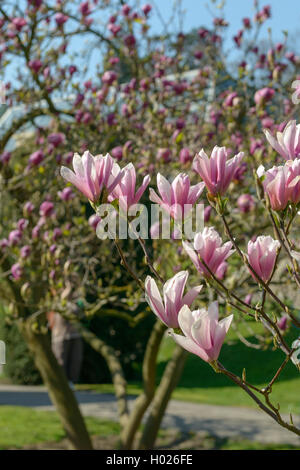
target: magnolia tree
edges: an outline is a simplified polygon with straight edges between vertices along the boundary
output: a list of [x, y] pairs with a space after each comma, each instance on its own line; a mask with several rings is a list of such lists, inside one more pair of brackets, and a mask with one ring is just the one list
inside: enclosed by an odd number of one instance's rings
[[[164, 411], [183, 370], [187, 350], [198, 356], [245, 390], [258, 405], [280, 424], [299, 434], [297, 428], [283, 419], [271, 396], [272, 386], [289, 360], [298, 367], [297, 338], [289, 345], [284, 336], [293, 325], [299, 326], [297, 311], [287, 289], [278, 289], [278, 271], [281, 285], [299, 284], [297, 237], [295, 231], [299, 199], [299, 129], [296, 124], [298, 95], [297, 78], [299, 59], [287, 46], [287, 38], [278, 44], [259, 42], [260, 29], [271, 16], [270, 7], [256, 8], [255, 18], [243, 18], [242, 27], [233, 38], [235, 64], [230, 64], [223, 35], [228, 25], [223, 17], [217, 16], [208, 28], [201, 27], [189, 34], [169, 33], [166, 24], [163, 37], [152, 37], [149, 31], [153, 12], [150, 4], [140, 7], [133, 3], [99, 1], [89, 2], [29, 0], [25, 2], [3, 2], [0, 6], [1, 36], [1, 62], [6, 104], [13, 106], [12, 120], [4, 122], [0, 137], [0, 156], [2, 215], [0, 254], [2, 299], [9, 321], [19, 324], [73, 446], [77, 448], [89, 448], [91, 443], [74, 397], [48, 343], [46, 312], [56, 311], [77, 325], [83, 336], [105, 359], [112, 376], [119, 408], [123, 448], [151, 448], [154, 444]], [[143, 392], [137, 397], [132, 412], [128, 410], [125, 375], [122, 360], [125, 353], [91, 332], [73, 313], [80, 306], [83, 320], [101, 314], [118, 321], [121, 332], [134, 339], [136, 325], [152, 312], [158, 317], [145, 342], [142, 366]], [[282, 348], [283, 362], [272, 378], [266, 377], [267, 385], [263, 390], [249, 383], [244, 372], [240, 378], [217, 360], [229, 326], [236, 329], [240, 338], [247, 346], [264, 349], [274, 338], [274, 348]], [[177, 345], [156, 389], [156, 362], [161, 342], [167, 328]], [[241, 334], [240, 323], [250, 328], [253, 321], [261, 322], [263, 329], [252, 344]], [[143, 416], [152, 405], [142, 433], [138, 434]], [[86, 199], [83, 206], [72, 185], [77, 187]], [[84, 53], [77, 53], [83, 38], [87, 39]], [[179, 1], [173, 16], [182, 16]]]

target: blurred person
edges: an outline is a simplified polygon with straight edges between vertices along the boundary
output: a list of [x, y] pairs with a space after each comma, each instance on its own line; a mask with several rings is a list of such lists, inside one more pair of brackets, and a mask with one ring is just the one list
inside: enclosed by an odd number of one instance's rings
[[[52, 350], [58, 362], [62, 367], [71, 386], [78, 382], [83, 358], [83, 341], [79, 332], [74, 325], [67, 320], [60, 314], [52, 311], [48, 313], [48, 324], [51, 331], [51, 340]], [[78, 316], [78, 306], [75, 311], [74, 307], [71, 312]]]

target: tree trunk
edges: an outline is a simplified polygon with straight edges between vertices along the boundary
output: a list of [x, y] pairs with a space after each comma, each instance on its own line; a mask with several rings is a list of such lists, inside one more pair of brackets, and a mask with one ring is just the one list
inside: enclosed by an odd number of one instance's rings
[[172, 394], [182, 374], [184, 366], [187, 356], [187, 352], [179, 346], [176, 347], [172, 357], [169, 361], [166, 367], [158, 388], [153, 399], [151, 410], [146, 422], [139, 444], [138, 448], [143, 450], [148, 449], [153, 449], [155, 442], [161, 423], [163, 417]]
[[19, 326], [28, 346], [34, 357], [35, 363], [39, 371], [48, 390], [49, 396], [57, 411], [64, 429], [71, 444], [72, 448], [77, 450], [92, 449], [91, 441], [88, 433], [76, 399], [69, 386], [67, 379], [63, 370], [57, 361], [52, 351], [50, 342], [48, 336], [39, 332], [35, 332], [32, 327], [32, 322], [24, 320]]
[[[126, 388], [127, 388], [127, 383], [123, 371], [122, 366], [113, 348], [105, 343], [104, 341], [99, 338], [92, 332], [88, 330], [77, 321], [73, 322], [85, 341], [106, 360], [111, 375], [118, 406], [118, 412], [120, 420], [121, 429], [123, 430], [127, 424], [128, 420], [128, 408]], [[123, 433], [121, 432], [121, 442]]]
[[145, 412], [152, 401], [155, 391], [155, 385], [157, 356], [159, 349], [166, 327], [159, 319], [155, 324], [147, 344], [143, 364], [143, 385], [144, 389], [143, 391], [134, 402], [134, 407], [130, 414], [128, 423], [123, 433], [123, 449], [132, 449], [134, 439], [138, 430]]

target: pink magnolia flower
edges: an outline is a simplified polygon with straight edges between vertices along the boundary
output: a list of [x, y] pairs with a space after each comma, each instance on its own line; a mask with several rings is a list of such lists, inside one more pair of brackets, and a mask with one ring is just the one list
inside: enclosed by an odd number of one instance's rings
[[124, 41], [125, 45], [129, 48], [133, 48], [131, 47], [135, 46], [136, 42], [135, 36], [133, 34], [129, 34], [124, 37]]
[[42, 150], [38, 150], [34, 152], [30, 155], [30, 156], [28, 161], [29, 167], [36, 166], [40, 164], [43, 160], [44, 158], [44, 154]]
[[57, 12], [59, 13], [56, 13], [54, 18], [55, 18], [56, 23], [58, 26], [62, 26], [68, 19], [69, 18], [68, 16], [63, 14], [62, 12]]
[[152, 9], [152, 8], [151, 4], [147, 3], [148, 4], [143, 5], [141, 8], [143, 12], [145, 15], [146, 17], [149, 14]]
[[28, 62], [28, 65], [37, 75], [43, 65], [41, 61], [42, 60], [36, 59]]
[[228, 160], [227, 159], [229, 152], [225, 147], [221, 147], [215, 146], [209, 159], [203, 148], [195, 157], [193, 163], [193, 168], [201, 177], [204, 181], [209, 193], [214, 196], [218, 195], [223, 195], [226, 191], [230, 183], [233, 179], [236, 171], [245, 153], [240, 152], [232, 158]]
[[22, 231], [19, 229], [15, 229], [10, 232], [8, 236], [8, 240], [10, 245], [13, 246], [17, 245], [21, 240], [23, 235]]
[[112, 157], [119, 161], [122, 160], [123, 156], [123, 147], [121, 146], [115, 146], [111, 151], [111, 153]]
[[252, 210], [255, 206], [255, 202], [253, 197], [249, 194], [248, 193], [240, 195], [237, 201], [237, 204], [239, 208], [242, 213], [247, 213]]
[[300, 201], [300, 159], [294, 159], [296, 160], [286, 162], [286, 166], [288, 167], [288, 173], [287, 184], [290, 191], [289, 195], [290, 201], [294, 204], [298, 204]]
[[218, 302], [214, 302], [209, 305], [208, 310], [202, 309], [191, 311], [188, 306], [183, 306], [178, 315], [178, 322], [184, 336], [173, 333], [169, 333], [178, 344], [188, 351], [198, 356], [205, 361], [210, 363], [216, 361], [219, 356], [221, 348], [232, 321], [233, 315], [228, 316], [220, 321], [218, 321], [219, 315], [218, 306]]
[[178, 319], [178, 314], [183, 305], [187, 305], [190, 306], [202, 288], [201, 285], [189, 290], [183, 297], [183, 294], [188, 277], [188, 271], [180, 271], [163, 285], [163, 292], [164, 302], [163, 302], [158, 288], [156, 283], [152, 277], [147, 276], [145, 283], [145, 291], [146, 299], [152, 310], [164, 324], [171, 328], [179, 328]]
[[28, 24], [27, 23], [26, 19], [19, 17], [15, 17], [17, 18], [13, 18], [12, 23], [17, 30], [20, 31], [21, 31], [24, 26]]
[[55, 227], [53, 231], [53, 235], [52, 237], [54, 241], [55, 241], [63, 235], [63, 234], [62, 230], [58, 227]]
[[285, 331], [287, 328], [288, 317], [287, 315], [283, 315], [278, 321], [277, 323], [279, 328], [283, 331]]
[[[270, 236], [260, 236], [254, 241], [249, 240], [248, 245], [248, 260], [251, 266], [261, 279], [265, 282], [269, 281], [273, 272], [277, 256], [277, 252], [280, 246], [279, 241], [275, 240]], [[250, 271], [252, 276], [255, 278], [254, 274]]]
[[227, 266], [226, 259], [236, 250], [232, 250], [232, 243], [229, 241], [222, 245], [222, 239], [213, 227], [205, 227], [203, 231], [196, 234], [194, 240], [194, 244], [183, 241], [183, 247], [191, 259], [197, 270], [204, 276], [209, 277], [211, 274], [201, 261], [202, 260], [213, 274], [220, 279], [224, 276], [224, 271]]
[[8, 164], [11, 158], [11, 152], [5, 151], [0, 155], [0, 162], [4, 164]]
[[162, 160], [166, 163], [168, 163], [171, 159], [172, 154], [170, 149], [166, 148], [159, 148], [157, 152], [156, 159], [158, 160]]
[[91, 12], [89, 1], [85, 1], [81, 3], [79, 7], [79, 10], [83, 16], [88, 16]]
[[71, 187], [65, 187], [62, 191], [58, 191], [58, 193], [57, 193], [61, 200], [65, 201], [69, 201], [75, 196], [73, 192]]
[[185, 164], [191, 161], [192, 159], [192, 155], [187, 147], [185, 147], [180, 150], [179, 158], [181, 163], [184, 164]]
[[98, 224], [101, 220], [101, 216], [100, 218], [97, 214], [94, 214], [90, 216], [88, 220], [88, 224], [95, 230], [96, 230]]
[[0, 249], [2, 250], [6, 249], [9, 245], [9, 243], [7, 239], [0, 239]]
[[49, 217], [54, 213], [54, 205], [52, 202], [48, 201], [44, 201], [40, 206], [39, 212], [40, 216], [44, 218]]
[[257, 91], [254, 96], [254, 100], [257, 105], [259, 105], [271, 100], [274, 94], [275, 94], [275, 90], [271, 88], [267, 87], [266, 87]]
[[225, 99], [223, 103], [224, 106], [227, 107], [231, 107], [235, 105], [238, 101], [238, 94], [235, 92], [233, 92], [229, 94], [228, 95]]
[[28, 220], [24, 218], [22, 218], [17, 221], [17, 229], [20, 229], [18, 230], [23, 231], [28, 225]]
[[284, 210], [287, 206], [289, 202], [291, 190], [289, 187], [288, 178], [288, 166], [275, 166], [269, 170], [265, 174], [265, 178], [263, 182], [263, 186], [266, 193], [269, 199], [271, 207], [274, 211], [279, 211]]
[[23, 209], [24, 216], [28, 216], [27, 217], [32, 213], [35, 208], [33, 204], [29, 201], [28, 201], [24, 204]]
[[102, 82], [107, 84], [108, 85], [112, 85], [112, 83], [117, 79], [117, 75], [116, 72], [109, 70], [105, 72], [102, 77]]
[[18, 263], [16, 263], [12, 265], [11, 270], [12, 277], [16, 280], [18, 280], [22, 277], [23, 271], [21, 265]]
[[128, 4], [124, 4], [122, 7], [122, 12], [124, 16], [128, 16], [131, 10], [130, 6]]
[[124, 174], [124, 172], [120, 170], [119, 166], [108, 153], [105, 157], [101, 155], [94, 156], [87, 151], [85, 151], [82, 157], [77, 153], [74, 154], [73, 163], [74, 172], [65, 166], [61, 167], [61, 176], [76, 186], [90, 201], [95, 202], [99, 199], [101, 192], [105, 188], [108, 193], [111, 193], [119, 183]]
[[54, 146], [54, 147], [58, 147], [60, 145], [65, 142], [65, 135], [62, 133], [53, 133], [48, 136], [48, 142]]
[[286, 160], [293, 160], [299, 156], [300, 158], [300, 124], [297, 125], [295, 119], [287, 123], [282, 133], [277, 131], [276, 138], [266, 129], [264, 131], [266, 137], [271, 146]]
[[204, 188], [204, 183], [199, 183], [191, 187], [189, 176], [183, 173], [178, 174], [171, 184], [167, 180], [167, 179], [158, 172], [157, 179], [157, 186], [161, 197], [158, 196], [152, 188], [150, 188], [150, 200], [162, 206], [175, 220], [182, 218], [192, 209], [192, 205], [194, 205], [200, 196]]
[[31, 247], [29, 245], [25, 245], [21, 248], [20, 253], [21, 258], [26, 258], [30, 255], [31, 251]]
[[135, 168], [131, 162], [123, 169], [124, 174], [121, 180], [112, 192], [108, 200], [118, 199], [120, 207], [125, 211], [126, 211], [133, 205], [138, 203], [150, 182], [150, 176], [148, 175], [144, 177], [142, 184], [136, 192], [136, 172]]

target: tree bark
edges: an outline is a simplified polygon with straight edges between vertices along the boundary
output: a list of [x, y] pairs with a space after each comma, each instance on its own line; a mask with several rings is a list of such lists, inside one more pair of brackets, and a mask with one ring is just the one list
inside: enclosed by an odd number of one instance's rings
[[143, 364], [143, 384], [144, 390], [135, 401], [133, 409], [129, 416], [128, 423], [123, 433], [123, 449], [132, 449], [137, 430], [138, 430], [145, 412], [153, 399], [155, 391], [156, 365], [158, 352], [166, 327], [159, 319], [155, 324], [147, 344]]
[[31, 320], [25, 320], [20, 323], [20, 328], [27, 344], [34, 357], [35, 363], [39, 371], [48, 390], [49, 396], [57, 411], [72, 448], [78, 450], [91, 450], [92, 446], [90, 438], [88, 433], [76, 399], [69, 386], [67, 379], [63, 370], [57, 361], [52, 351], [50, 342], [48, 336], [39, 332], [34, 332]]
[[188, 353], [178, 345], [176, 347], [172, 357], [169, 361], [166, 367], [158, 388], [153, 399], [151, 410], [146, 422], [142, 435], [139, 442], [138, 448], [143, 450], [148, 449], [153, 449], [155, 442], [161, 423], [163, 417], [172, 394], [182, 374], [184, 366]]
[[[124, 429], [128, 421], [128, 415], [127, 392], [126, 393], [127, 384], [120, 361], [116, 355], [114, 349], [99, 338], [92, 332], [87, 329], [76, 320], [74, 323], [85, 341], [106, 360], [112, 379], [116, 398], [118, 405], [118, 412], [120, 420], [121, 428]], [[123, 433], [121, 432], [121, 442]]]

